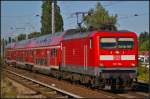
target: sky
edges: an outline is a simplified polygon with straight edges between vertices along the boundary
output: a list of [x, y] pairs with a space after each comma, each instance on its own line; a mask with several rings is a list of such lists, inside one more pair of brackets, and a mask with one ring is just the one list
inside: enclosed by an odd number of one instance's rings
[[[42, 5], [42, 1], [2, 1], [1, 4], [1, 36], [5, 38], [9, 37], [10, 36], [14, 37], [22, 33], [28, 33], [28, 34], [34, 31], [36, 31], [40, 32], [41, 25], [40, 21], [42, 21], [40, 17], [42, 12], [41, 5]], [[109, 13], [110, 15], [114, 15], [116, 14], [118, 15], [118, 19], [117, 26], [119, 30], [127, 30], [135, 32], [139, 35], [139, 33], [146, 31], [149, 32], [149, 2], [147, 1], [100, 1], [101, 3]], [[65, 30], [78, 27], [77, 26], [76, 20], [76, 16], [70, 16], [74, 13], [77, 12], [81, 12], [85, 11], [86, 12], [90, 9], [95, 7], [95, 6], [98, 1], [57, 1], [58, 5], [59, 5], [64, 22], [64, 30]], [[136, 14], [139, 16], [134, 16]], [[40, 16], [35, 16], [38, 15]]]

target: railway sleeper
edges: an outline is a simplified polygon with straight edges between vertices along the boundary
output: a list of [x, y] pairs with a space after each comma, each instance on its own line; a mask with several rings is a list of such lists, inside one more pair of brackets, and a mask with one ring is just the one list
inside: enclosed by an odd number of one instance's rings
[[41, 85], [37, 84], [34, 84], [31, 86], [35, 87], [39, 87]]
[[55, 98], [57, 95], [57, 93], [53, 93], [50, 91], [51, 92], [47, 92], [40, 90], [40, 93], [49, 98]]
[[47, 88], [43, 86], [39, 86], [41, 87], [38, 87], [38, 89], [43, 91], [44, 92], [51, 92], [51, 94], [55, 94], [57, 92], [52, 90], [52, 89]]
[[41, 92], [42, 94], [49, 98], [54, 98], [62, 97], [64, 96], [60, 95], [56, 92], [57, 93], [49, 92]]
[[32, 82], [27, 82], [27, 84], [32, 85], [36, 84]]
[[52, 91], [46, 91], [45, 93], [53, 95], [56, 94], [58, 93], [55, 91], [50, 90]]
[[68, 98], [68, 96], [59, 96], [55, 98], [63, 98], [64, 99]]
[[46, 92], [51, 92], [53, 93], [56, 92], [51, 89], [46, 87], [43, 87], [46, 89], [42, 89]]

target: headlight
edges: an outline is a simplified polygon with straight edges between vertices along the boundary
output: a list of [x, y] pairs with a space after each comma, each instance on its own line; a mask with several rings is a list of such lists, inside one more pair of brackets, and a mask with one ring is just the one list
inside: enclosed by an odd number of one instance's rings
[[104, 64], [102, 63], [100, 63], [99, 66], [104, 66]]
[[135, 66], [134, 62], [133, 64], [132, 62], [131, 66]]
[[122, 64], [123, 63], [119, 63], [117, 64], [121, 66]]

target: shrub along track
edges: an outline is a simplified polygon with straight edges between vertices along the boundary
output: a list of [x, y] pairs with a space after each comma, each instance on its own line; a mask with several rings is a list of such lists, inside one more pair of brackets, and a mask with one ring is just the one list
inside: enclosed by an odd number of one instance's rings
[[[45, 84], [52, 85], [59, 89], [64, 90], [67, 92], [71, 93], [77, 96], [85, 98], [143, 98], [148, 97], [148, 93], [142, 92], [137, 92], [136, 90], [134, 91], [129, 91], [121, 93], [114, 93], [110, 91], [105, 90], [101, 90], [88, 88], [82, 85], [74, 84], [70, 84], [72, 83], [63, 80], [59, 80], [57, 79], [46, 75], [34, 73], [33, 72], [21, 69], [15, 68], [11, 66], [6, 66], [6, 69], [17, 73], [18, 74], [28, 77], [30, 77], [30, 78], [41, 82]], [[46, 93], [45, 91], [44, 93]]]

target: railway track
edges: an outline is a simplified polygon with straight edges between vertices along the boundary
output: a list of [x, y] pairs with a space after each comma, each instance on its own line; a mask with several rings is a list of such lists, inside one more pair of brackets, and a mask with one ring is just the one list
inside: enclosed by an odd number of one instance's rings
[[[80, 96], [78, 97], [73, 97], [75, 98], [148, 98], [148, 94], [147, 92], [143, 92], [134, 90], [134, 91], [131, 90], [127, 92], [123, 93], [114, 93], [106, 90], [102, 90], [92, 89], [86, 87], [82, 85], [71, 84], [68, 82], [63, 80], [59, 80], [55, 78], [40, 74], [36, 74], [30, 71], [25, 70], [21, 69], [15, 68], [11, 66], [12, 67], [5, 67], [6, 69], [14, 72], [14, 71], [19, 74], [23, 75], [27, 77], [30, 77], [32, 79], [36, 79], [34, 80], [40, 81], [45, 84], [50, 86], [50, 85], [55, 85], [58, 89], [65, 90], [65, 91], [73, 94], [77, 96]], [[67, 97], [71, 97], [73, 96], [64, 95], [66, 94], [60, 93], [58, 91], [59, 95], [58, 97], [62, 97], [67, 98]], [[52, 91], [52, 92], [56, 93], [58, 92], [53, 90]], [[48, 92], [47, 91], [43, 91], [44, 94]], [[36, 86], [35, 84], [34, 88]], [[48, 96], [51, 97], [51, 96], [52, 95]], [[53, 88], [54, 86], [52, 86]]]
[[149, 90], [149, 84], [144, 82], [137, 82], [137, 84], [136, 82], [137, 86], [136, 90], [146, 92], [150, 91]]
[[49, 85], [36, 80], [30, 78], [19, 74], [11, 71], [9, 70], [5, 70], [3, 71], [7, 72], [7, 77], [16, 81], [33, 90], [37, 92], [42, 94], [44, 96], [51, 98], [83, 98], [83, 97], [73, 94], [63, 90], [57, 88], [52, 85]]

